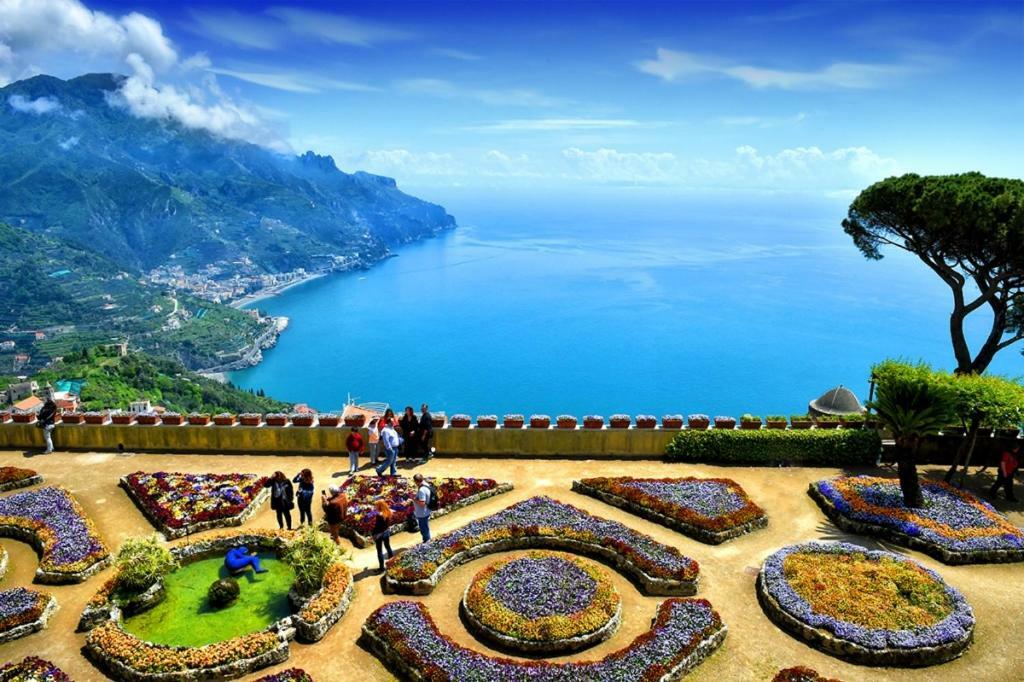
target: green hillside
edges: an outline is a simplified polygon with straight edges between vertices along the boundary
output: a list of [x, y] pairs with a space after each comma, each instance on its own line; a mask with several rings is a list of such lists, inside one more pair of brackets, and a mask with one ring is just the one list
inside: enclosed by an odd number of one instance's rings
[[[170, 410], [182, 412], [274, 412], [288, 409], [289, 405], [269, 398], [256, 395], [193, 373], [178, 363], [135, 352], [121, 357], [101, 349], [93, 349], [65, 356], [64, 360], [32, 377], [41, 385], [53, 384], [62, 379], [84, 379], [80, 397], [84, 410], [127, 408], [132, 401], [147, 399]], [[7, 384], [1, 379], [0, 388]]]

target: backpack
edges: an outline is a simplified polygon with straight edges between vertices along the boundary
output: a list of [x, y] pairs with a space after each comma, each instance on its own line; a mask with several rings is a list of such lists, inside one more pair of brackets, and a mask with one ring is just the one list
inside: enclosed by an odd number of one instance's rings
[[427, 508], [432, 511], [437, 511], [440, 507], [438, 493], [437, 489], [433, 482], [425, 481], [424, 484], [429, 488], [429, 498], [427, 502]]

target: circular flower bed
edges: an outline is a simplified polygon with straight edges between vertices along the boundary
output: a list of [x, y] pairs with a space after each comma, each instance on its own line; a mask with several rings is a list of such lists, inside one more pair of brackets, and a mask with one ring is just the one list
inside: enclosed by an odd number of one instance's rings
[[975, 621], [971, 607], [957, 590], [946, 584], [938, 574], [901, 555], [882, 551], [869, 551], [852, 544], [810, 542], [781, 549], [766, 559], [758, 577], [757, 592], [764, 611], [782, 629], [830, 654], [859, 664], [897, 666], [925, 666], [944, 662], [960, 656], [971, 643]]
[[467, 588], [462, 599], [463, 613], [470, 628], [477, 635], [506, 648], [520, 651], [549, 653], [580, 650], [608, 638], [618, 626], [621, 613], [621, 600], [605, 571], [594, 563], [571, 556], [542, 551], [535, 551], [497, 561], [478, 573]]

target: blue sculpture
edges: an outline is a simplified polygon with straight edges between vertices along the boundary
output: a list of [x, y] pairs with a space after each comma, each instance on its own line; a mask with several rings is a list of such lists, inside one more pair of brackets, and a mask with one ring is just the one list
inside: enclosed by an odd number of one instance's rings
[[268, 571], [262, 567], [259, 558], [256, 552], [251, 552], [246, 546], [240, 546], [229, 550], [225, 557], [225, 565], [232, 574], [238, 574], [252, 567], [256, 573], [263, 573]]

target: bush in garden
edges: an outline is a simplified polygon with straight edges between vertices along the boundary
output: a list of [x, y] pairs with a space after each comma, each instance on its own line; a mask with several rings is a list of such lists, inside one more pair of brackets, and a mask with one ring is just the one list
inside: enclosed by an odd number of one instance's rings
[[227, 606], [237, 599], [240, 593], [240, 589], [237, 580], [229, 577], [214, 581], [210, 586], [207, 594], [209, 603], [218, 609]]
[[309, 595], [317, 591], [322, 585], [324, 577], [331, 565], [341, 561], [346, 557], [341, 549], [325, 534], [308, 525], [297, 540], [292, 542], [284, 556], [285, 561], [292, 566], [295, 573], [295, 587], [300, 594]]
[[160, 578], [177, 568], [178, 562], [156, 534], [146, 537], [128, 538], [121, 547], [116, 558], [116, 563], [119, 588], [129, 592], [140, 592], [147, 589]]
[[786, 463], [831, 466], [862, 465], [873, 464], [881, 451], [881, 438], [875, 430], [723, 430], [687, 430], [679, 432], [666, 447], [666, 459], [671, 461], [712, 462], [764, 465], [776, 465]]

